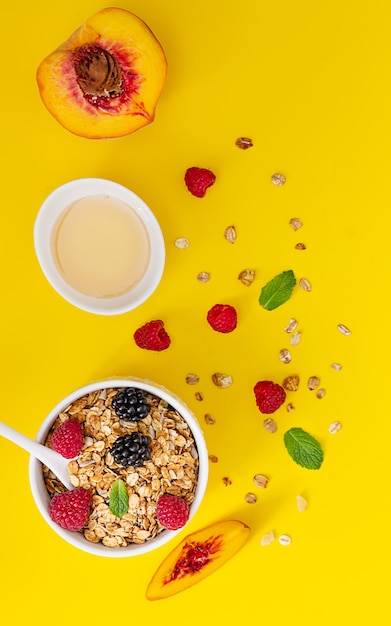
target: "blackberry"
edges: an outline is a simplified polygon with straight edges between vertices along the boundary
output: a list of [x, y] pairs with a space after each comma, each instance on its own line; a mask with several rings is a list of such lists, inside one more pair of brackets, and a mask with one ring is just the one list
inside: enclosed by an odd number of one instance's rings
[[146, 398], [142, 390], [129, 387], [122, 390], [120, 390], [112, 400], [111, 405], [116, 414], [122, 419], [138, 422], [148, 416], [150, 408], [147, 403]]
[[120, 437], [115, 441], [110, 451], [117, 464], [125, 467], [130, 466], [138, 467], [151, 458], [151, 453], [150, 448], [151, 438], [136, 432], [134, 432]]

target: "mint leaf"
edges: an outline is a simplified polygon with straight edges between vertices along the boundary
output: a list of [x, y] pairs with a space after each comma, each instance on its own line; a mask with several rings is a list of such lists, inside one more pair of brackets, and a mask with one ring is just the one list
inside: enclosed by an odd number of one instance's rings
[[121, 517], [128, 512], [128, 496], [127, 489], [125, 483], [121, 479], [117, 479], [113, 484], [111, 489], [110, 496], [109, 507], [111, 512], [117, 517]]
[[259, 300], [260, 305], [267, 310], [273, 310], [286, 302], [291, 296], [293, 289], [296, 284], [296, 279], [292, 270], [288, 270], [279, 274], [272, 279], [262, 288]]
[[323, 452], [320, 444], [314, 437], [300, 428], [292, 428], [284, 434], [284, 442], [288, 452], [295, 462], [305, 468], [310, 469], [318, 469], [321, 467], [323, 460]]

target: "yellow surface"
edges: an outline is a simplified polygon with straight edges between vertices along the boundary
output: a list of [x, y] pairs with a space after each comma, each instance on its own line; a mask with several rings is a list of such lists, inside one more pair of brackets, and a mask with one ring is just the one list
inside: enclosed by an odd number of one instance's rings
[[[152, 378], [179, 393], [203, 423], [205, 412], [216, 416], [216, 425], [203, 427], [210, 453], [219, 458], [211, 467], [206, 498], [186, 533], [221, 519], [238, 518], [253, 527], [250, 541], [228, 564], [198, 585], [173, 598], [152, 604], [143, 599], [147, 583], [172, 544], [144, 557], [114, 561], [85, 554], [62, 542], [40, 517], [31, 496], [27, 476], [28, 455], [6, 440], [0, 440], [2, 495], [0, 522], [1, 554], [1, 618], [3, 624], [70, 624], [68, 609], [77, 622], [184, 624], [385, 624], [389, 621], [388, 566], [390, 555], [389, 481], [390, 423], [389, 379], [390, 83], [389, 5], [386, 1], [274, 2], [199, 0], [195, 3], [149, 0], [120, 3], [146, 21], [164, 46], [169, 65], [168, 79], [152, 125], [125, 139], [97, 142], [77, 138], [62, 128], [42, 106], [34, 76], [40, 61], [104, 4], [92, 0], [61, 5], [45, 0], [6, 4], [2, 13], [3, 88], [0, 102], [2, 126], [1, 330], [2, 420], [33, 438], [49, 409], [73, 389], [101, 377], [130, 374]], [[80, 312], [59, 297], [45, 280], [34, 254], [32, 231], [40, 203], [57, 186], [76, 177], [103, 176], [130, 187], [148, 203], [161, 223], [167, 246], [167, 261], [163, 280], [154, 295], [137, 310], [111, 319]], [[289, 395], [297, 410], [289, 415], [283, 407], [274, 415], [279, 427], [274, 435], [267, 433], [253, 399], [253, 384], [264, 378], [279, 382], [289, 373], [299, 373], [302, 383], [298, 393]], [[320, 439], [326, 457], [321, 471], [308, 471], [294, 464], [283, 447], [283, 432], [298, 425]], [[262, 285], [281, 270], [290, 269], [313, 284], [310, 294], [297, 287], [290, 301], [271, 313], [260, 308], [257, 301]], [[152, 353], [136, 348], [131, 335], [140, 324], [158, 318], [163, 319], [173, 343], [165, 353]], [[212, 332], [204, 318], [209, 307], [218, 302], [235, 304], [240, 319], [236, 332], [226, 336]], [[182, 181], [188, 166], [211, 167], [218, 178], [203, 200], [190, 196]], [[292, 316], [298, 320], [303, 342], [292, 349], [292, 364], [281, 364], [278, 350], [289, 346], [284, 327]], [[271, 530], [292, 536], [292, 545], [260, 547], [261, 535]], [[233, 375], [234, 384], [225, 391], [212, 386], [211, 376], [216, 370]], [[327, 395], [320, 401], [305, 387], [308, 376], [318, 375]], [[247, 289], [236, 278], [246, 266], [257, 271], [253, 285]], [[270, 476], [269, 487], [261, 492], [251, 481], [256, 472]], [[234, 147], [237, 136], [251, 136], [255, 146], [246, 152]], [[234, 224], [238, 239], [232, 246], [222, 237], [225, 227]], [[294, 497], [300, 493], [309, 500], [308, 511], [298, 514]], [[287, 176], [285, 187], [273, 187], [270, 178], [275, 171]], [[173, 240], [184, 235], [192, 242], [187, 250], [177, 250]], [[184, 383], [189, 371], [201, 376], [197, 389]], [[288, 224], [291, 217], [301, 217], [304, 227], [295, 233]], [[211, 272], [211, 282], [200, 285], [195, 276], [202, 270]], [[327, 426], [340, 419], [342, 430], [332, 437]], [[340, 322], [353, 330], [346, 338], [335, 329]], [[257, 493], [255, 505], [245, 503], [247, 492]], [[339, 373], [330, 368], [333, 360], [344, 365]], [[296, 242], [305, 242], [307, 250], [294, 250]], [[205, 394], [202, 402], [195, 400], [195, 390]], [[232, 486], [223, 486], [224, 475], [232, 479]]]

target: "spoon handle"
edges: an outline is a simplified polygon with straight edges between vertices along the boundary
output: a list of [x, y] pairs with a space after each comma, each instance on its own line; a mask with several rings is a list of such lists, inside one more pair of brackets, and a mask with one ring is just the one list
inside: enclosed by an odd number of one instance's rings
[[66, 465], [67, 461], [61, 458], [59, 454], [53, 450], [29, 438], [0, 421], [0, 435], [14, 443], [25, 450], [38, 459], [44, 464], [51, 469], [68, 490], [73, 488], [69, 480], [68, 473]]

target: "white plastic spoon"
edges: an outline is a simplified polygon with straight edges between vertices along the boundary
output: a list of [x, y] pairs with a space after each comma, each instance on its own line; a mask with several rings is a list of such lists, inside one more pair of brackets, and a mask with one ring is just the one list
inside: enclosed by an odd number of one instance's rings
[[27, 451], [32, 455], [38, 459], [50, 469], [67, 489], [70, 490], [74, 488], [69, 481], [69, 474], [67, 468], [67, 466], [70, 460], [63, 457], [55, 451], [35, 441], [30, 439], [2, 422], [0, 422], [0, 435], [16, 444]]

